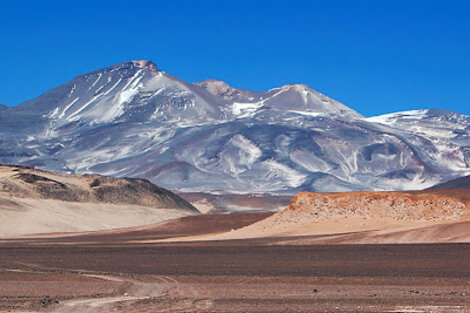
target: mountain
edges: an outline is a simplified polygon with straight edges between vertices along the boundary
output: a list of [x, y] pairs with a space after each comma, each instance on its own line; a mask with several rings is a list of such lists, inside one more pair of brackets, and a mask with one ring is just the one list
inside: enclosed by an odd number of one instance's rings
[[0, 105], [0, 111], [3, 111], [8, 109], [9, 107], [5, 105], [1, 104]]
[[438, 190], [463, 189], [470, 189], [470, 176], [464, 176], [466, 177], [462, 177], [455, 179], [439, 184], [436, 185], [428, 189], [434, 190]]
[[213, 192], [292, 194], [302, 190], [323, 191], [422, 189], [453, 178], [470, 174], [470, 116], [447, 111], [428, 110], [401, 112], [377, 117], [367, 118], [342, 104], [304, 85], [297, 84], [287, 85], [262, 92], [255, 92], [232, 87], [222, 81], [208, 80], [192, 84], [183, 81], [159, 69], [150, 61], [130, 61], [79, 76], [71, 81], [19, 106], [0, 112], [0, 162], [26, 165], [59, 172], [82, 174], [95, 173], [106, 175], [145, 178], [166, 188], [186, 192], [208, 191]]
[[2, 217], [0, 224], [0, 237], [5, 237], [48, 232], [92, 231], [144, 225], [159, 222], [167, 219], [199, 214], [198, 210], [185, 200], [171, 192], [152, 184], [146, 180], [109, 177], [97, 175], [88, 175], [82, 176], [58, 174], [29, 168], [21, 167], [0, 165], [0, 213]]

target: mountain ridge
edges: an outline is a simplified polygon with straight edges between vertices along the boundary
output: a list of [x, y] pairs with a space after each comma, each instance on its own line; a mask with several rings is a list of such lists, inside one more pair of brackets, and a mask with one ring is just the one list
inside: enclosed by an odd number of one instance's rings
[[427, 189], [429, 190], [444, 190], [465, 189], [470, 189], [470, 176], [463, 176], [465, 177], [460, 177], [452, 180], [441, 183], [430, 188]]
[[72, 80], [14, 108], [0, 112], [0, 162], [32, 166], [53, 171], [82, 174], [89, 173], [144, 178], [170, 189], [186, 192], [215, 191], [234, 193], [262, 193], [293, 194], [300, 191], [333, 191], [422, 189], [443, 181], [470, 174], [470, 117], [462, 114], [435, 110], [421, 110], [398, 112], [377, 117], [366, 117], [338, 102], [302, 84], [291, 84], [259, 92], [235, 88], [215, 79], [190, 84], [161, 70], [153, 62], [143, 60], [125, 62], [78, 76]]

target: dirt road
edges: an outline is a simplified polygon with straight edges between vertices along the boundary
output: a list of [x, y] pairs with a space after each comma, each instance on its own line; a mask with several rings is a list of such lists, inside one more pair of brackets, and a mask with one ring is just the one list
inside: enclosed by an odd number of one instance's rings
[[135, 247], [52, 246], [24, 247], [12, 245], [0, 247], [0, 311], [47, 312], [301, 312], [470, 312], [470, 244], [404, 245], [265, 246], [251, 245], [238, 246], [200, 245], [187, 243], [182, 245]]

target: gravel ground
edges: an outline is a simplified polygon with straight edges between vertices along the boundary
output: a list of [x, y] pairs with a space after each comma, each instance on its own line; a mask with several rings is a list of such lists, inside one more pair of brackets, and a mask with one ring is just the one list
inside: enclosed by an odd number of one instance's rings
[[394, 245], [355, 245], [261, 246], [247, 240], [244, 245], [200, 243], [165, 246], [154, 245], [133, 247], [128, 244], [122, 247], [102, 245], [26, 246], [13, 243], [0, 247], [0, 311], [43, 312], [297, 312], [470, 312], [470, 244]]

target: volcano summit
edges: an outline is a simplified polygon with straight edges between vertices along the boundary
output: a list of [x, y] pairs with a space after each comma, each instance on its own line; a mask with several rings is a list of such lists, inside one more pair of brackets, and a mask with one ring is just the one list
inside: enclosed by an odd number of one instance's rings
[[249, 91], [232, 87], [222, 81], [211, 80], [190, 84], [161, 70], [152, 61], [130, 61], [82, 75], [34, 99], [14, 107], [0, 110], [0, 163], [26, 165], [42, 169], [75, 174], [92, 173], [107, 175], [145, 178], [166, 188], [182, 191], [204, 191], [242, 193], [266, 193], [293, 194], [299, 191], [334, 191], [422, 189], [443, 181], [470, 174], [470, 116], [444, 110], [422, 110], [402, 112], [367, 118], [342, 104], [304, 85], [292, 84], [262, 92]]

